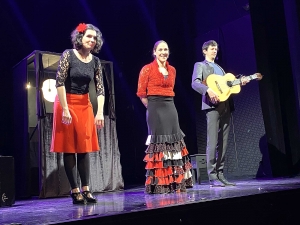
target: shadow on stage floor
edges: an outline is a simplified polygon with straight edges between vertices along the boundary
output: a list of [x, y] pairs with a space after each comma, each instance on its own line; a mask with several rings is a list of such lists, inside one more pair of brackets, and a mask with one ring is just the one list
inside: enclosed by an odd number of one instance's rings
[[73, 205], [70, 197], [46, 199], [34, 199], [18, 201], [11, 207], [4, 207], [0, 208], [0, 224], [70, 224], [129, 224], [131, 223], [144, 225], [149, 224], [155, 225], [160, 224], [201, 224], [205, 223], [214, 224], [296, 224], [293, 222], [299, 220], [300, 177], [292, 178], [258, 179], [244, 179], [236, 180], [237, 186], [233, 187], [209, 187], [208, 183], [204, 183], [200, 185], [196, 185], [185, 193], [154, 195], [144, 194], [143, 187], [130, 188], [124, 191], [101, 193], [94, 193], [98, 200], [98, 204], [77, 205]]

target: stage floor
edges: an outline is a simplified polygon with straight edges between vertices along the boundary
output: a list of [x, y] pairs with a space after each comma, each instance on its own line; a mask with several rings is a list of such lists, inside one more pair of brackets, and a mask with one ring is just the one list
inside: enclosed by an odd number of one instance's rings
[[[215, 202], [223, 199], [231, 199], [263, 194], [300, 189], [300, 177], [298, 176], [293, 178], [253, 179], [234, 180], [238, 185], [234, 187], [216, 187], [212, 188], [206, 183], [199, 185], [195, 185], [192, 189], [188, 189], [186, 193], [154, 195], [144, 194], [144, 187], [139, 187], [117, 192], [98, 193], [94, 193], [98, 200], [98, 204], [77, 205], [73, 205], [70, 197], [55, 198], [47, 199], [34, 199], [18, 201], [11, 207], [0, 207], [0, 224], [20, 224], [24, 225], [43, 224], [56, 224], [87, 220], [93, 218], [104, 218], [116, 216], [122, 214], [127, 214], [134, 213], [156, 209], [195, 204], [205, 204]], [[87, 222], [86, 224], [92, 224]]]

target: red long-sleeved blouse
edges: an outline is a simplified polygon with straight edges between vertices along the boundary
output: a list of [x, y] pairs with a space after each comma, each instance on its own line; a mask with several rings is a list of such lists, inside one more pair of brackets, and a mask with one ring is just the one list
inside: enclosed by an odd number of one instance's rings
[[165, 77], [160, 73], [158, 68], [159, 68], [156, 58], [152, 63], [145, 65], [141, 70], [139, 76], [137, 94], [138, 97], [146, 97], [150, 95], [171, 96], [175, 96], [175, 94], [173, 90], [175, 83], [176, 71], [174, 67], [170, 65], [167, 61], [166, 64], [166, 68], [168, 72], [168, 74], [167, 78], [163, 78]]

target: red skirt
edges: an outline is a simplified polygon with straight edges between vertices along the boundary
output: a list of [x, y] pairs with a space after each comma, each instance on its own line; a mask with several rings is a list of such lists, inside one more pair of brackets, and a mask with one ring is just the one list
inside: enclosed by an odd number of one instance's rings
[[89, 98], [88, 94], [81, 95], [71, 94], [66, 94], [67, 102], [68, 106], [72, 119], [71, 125], [62, 124], [62, 108], [60, 104], [58, 96], [56, 96], [54, 104], [53, 117], [53, 126], [52, 139], [50, 151], [60, 153], [86, 153], [90, 152], [99, 151], [100, 149], [98, 142], [97, 131], [96, 125], [94, 123], [94, 117], [92, 105]]

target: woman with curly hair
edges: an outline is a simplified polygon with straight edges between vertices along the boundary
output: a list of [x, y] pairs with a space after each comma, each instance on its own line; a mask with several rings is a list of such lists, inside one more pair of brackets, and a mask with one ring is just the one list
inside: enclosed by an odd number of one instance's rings
[[[89, 153], [101, 150], [98, 143], [97, 128], [100, 129], [104, 126], [103, 105], [104, 107], [104, 86], [100, 59], [91, 53], [98, 53], [103, 43], [102, 35], [98, 28], [91, 24], [80, 23], [71, 34], [71, 38], [73, 45], [73, 49], [68, 49], [64, 51], [60, 59], [56, 76], [57, 95], [54, 103], [53, 126], [51, 152], [63, 153], [63, 158], [66, 174], [71, 187], [71, 195], [74, 204], [96, 203], [98, 201], [93, 196], [89, 188], [90, 174], [90, 168]], [[92, 78], [95, 82], [98, 107], [96, 116], [94, 117], [92, 106], [89, 97], [89, 84]], [[80, 190], [77, 181], [77, 168], [79, 173], [82, 185]]]
[[176, 72], [175, 68], [168, 63], [169, 51], [168, 44], [162, 40], [155, 43], [153, 50], [154, 61], [146, 65], [141, 69], [139, 77], [137, 95], [141, 100], [147, 109], [147, 114], [146, 118], [148, 127], [148, 138], [146, 142], [148, 146], [144, 160], [146, 163], [146, 171], [145, 193], [160, 193], [185, 192], [187, 187], [192, 187], [191, 173], [190, 171], [191, 165], [189, 161], [188, 153], [183, 139], [184, 135], [179, 126], [177, 111], [174, 104], [173, 98], [175, 94], [173, 90], [175, 82]]

